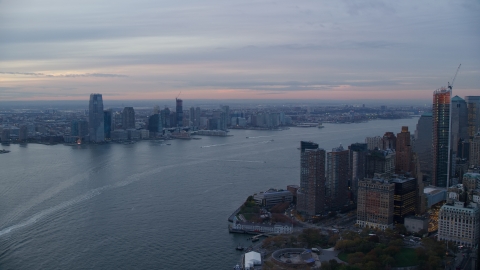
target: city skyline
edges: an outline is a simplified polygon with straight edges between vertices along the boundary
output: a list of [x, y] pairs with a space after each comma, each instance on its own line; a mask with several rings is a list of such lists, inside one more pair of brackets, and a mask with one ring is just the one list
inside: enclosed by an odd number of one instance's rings
[[83, 100], [85, 95], [99, 92], [111, 100], [170, 99], [182, 92], [182, 99], [318, 99], [328, 100], [377, 99], [413, 99], [429, 101], [432, 92], [450, 82], [459, 63], [463, 64], [454, 85], [454, 95], [465, 96], [476, 95], [480, 81], [480, 39], [475, 28], [479, 23], [480, 3], [467, 1], [436, 1], [417, 3], [395, 3], [373, 0], [358, 2], [351, 1], [325, 2], [227, 2], [212, 1], [204, 2], [160, 3], [149, 1], [130, 3], [122, 1], [101, 4], [91, 1], [78, 4], [57, 1], [27, 2], [2, 1], [0, 8], [2, 42], [0, 46], [0, 100]]

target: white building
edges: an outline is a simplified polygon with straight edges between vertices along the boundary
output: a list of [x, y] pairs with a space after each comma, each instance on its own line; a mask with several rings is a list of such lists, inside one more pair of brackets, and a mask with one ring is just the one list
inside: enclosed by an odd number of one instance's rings
[[261, 254], [257, 252], [252, 251], [244, 254], [244, 269], [247, 270], [251, 270], [255, 269], [255, 266], [260, 266], [262, 265]]
[[464, 202], [457, 200], [460, 198], [459, 194], [453, 194], [461, 191], [459, 187], [451, 188], [450, 187], [448, 197], [449, 199], [449, 203], [442, 206], [439, 213], [438, 220], [438, 240], [448, 241], [452, 241], [460, 245], [472, 247], [478, 244], [480, 237], [480, 209], [477, 204], [473, 202], [466, 206]]
[[233, 223], [231, 227], [232, 230], [238, 232], [252, 232], [261, 233], [284, 234], [289, 234], [293, 232], [293, 224], [277, 223], [273, 224], [269, 223], [256, 223], [250, 222], [238, 221], [236, 217], [233, 218]]

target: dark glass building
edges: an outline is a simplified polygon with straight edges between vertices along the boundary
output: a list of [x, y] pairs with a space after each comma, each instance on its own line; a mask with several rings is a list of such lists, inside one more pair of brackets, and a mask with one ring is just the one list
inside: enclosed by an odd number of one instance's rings
[[394, 199], [394, 223], [404, 224], [404, 218], [409, 215], [415, 215], [417, 194], [416, 183], [416, 178], [396, 178], [390, 181], [390, 182], [395, 184]]
[[107, 139], [111, 139], [111, 133], [113, 125], [112, 126], [113, 113], [111, 109], [107, 110], [104, 110], [104, 130], [105, 138]]
[[103, 103], [102, 94], [91, 94], [89, 104], [89, 119], [88, 128], [90, 140], [94, 142], [99, 142], [104, 141], [105, 137], [104, 132], [104, 126]]
[[183, 124], [183, 100], [176, 98], [176, 122], [178, 126], [182, 126]]

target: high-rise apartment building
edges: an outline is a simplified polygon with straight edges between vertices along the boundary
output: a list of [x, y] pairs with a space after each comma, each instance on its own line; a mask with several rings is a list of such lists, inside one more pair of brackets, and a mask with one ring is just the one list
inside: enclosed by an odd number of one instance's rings
[[104, 132], [104, 124], [103, 103], [102, 94], [91, 94], [89, 104], [89, 118], [88, 129], [89, 133], [90, 141], [96, 142], [100, 142], [104, 141], [105, 137]]
[[383, 149], [383, 138], [379, 136], [374, 136], [376, 137], [366, 137], [365, 142], [366, 143], [367, 143], [368, 150]]
[[412, 155], [411, 138], [410, 133], [408, 130], [408, 126], [403, 126], [401, 132], [397, 134], [396, 145], [396, 155], [395, 168], [395, 172], [399, 174], [403, 174], [412, 171]]
[[450, 171], [449, 154], [450, 120], [450, 103], [451, 91], [445, 88], [441, 88], [434, 91], [433, 97], [432, 118], [433, 134], [433, 160], [432, 181], [433, 185], [444, 188], [448, 187], [449, 175]]
[[396, 149], [396, 142], [397, 138], [395, 136], [393, 132], [386, 132], [383, 137], [382, 140], [383, 144], [383, 148], [381, 148], [385, 150], [389, 149], [394, 150]]
[[306, 215], [309, 216], [320, 214], [325, 211], [325, 149], [318, 148], [318, 144], [310, 142], [301, 141], [300, 168], [300, 186], [297, 192], [297, 211]]
[[366, 163], [366, 156], [368, 152], [368, 148], [366, 143], [354, 143], [348, 147], [349, 149], [349, 188], [353, 196], [353, 201], [357, 201], [358, 185], [358, 181], [365, 177]]
[[345, 150], [341, 145], [338, 147], [332, 149], [332, 152], [327, 152], [327, 178], [326, 189], [327, 205], [330, 210], [340, 210], [343, 206], [347, 204], [349, 199], [348, 196], [349, 168], [349, 150]]
[[375, 173], [384, 174], [389, 174], [394, 173], [395, 169], [395, 155], [396, 153], [392, 150], [372, 150], [367, 153], [366, 158], [366, 169], [365, 173], [366, 177], [373, 177]]
[[180, 126], [183, 124], [183, 100], [181, 99], [176, 98], [176, 123], [179, 127]]
[[388, 228], [393, 228], [394, 216], [394, 198], [395, 184], [382, 179], [374, 178], [370, 179], [366, 178], [358, 182], [358, 189], [357, 212], [357, 224], [361, 227], [372, 227], [384, 230]]
[[126, 130], [129, 129], [135, 129], [135, 112], [133, 107], [126, 107], [123, 109], [122, 116], [122, 128]]

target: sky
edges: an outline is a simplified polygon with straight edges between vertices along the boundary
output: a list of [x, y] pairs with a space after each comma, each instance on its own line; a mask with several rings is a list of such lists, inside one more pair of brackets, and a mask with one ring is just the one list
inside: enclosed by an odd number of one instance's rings
[[50, 0], [0, 0], [0, 100], [88, 100], [90, 93], [102, 93], [104, 100], [128, 100], [173, 99], [180, 94], [182, 99], [265, 99], [354, 100], [373, 99], [386, 100], [407, 99], [431, 101], [433, 91], [451, 82], [460, 63], [461, 67], [453, 87], [454, 96], [480, 95], [480, 0], [430, 0], [416, 1], [346, 0], [330, 1], [318, 0], [272, 1], [228, 0], [176, 1], [142, 0], [130, 1], [84, 0], [80, 1]]

